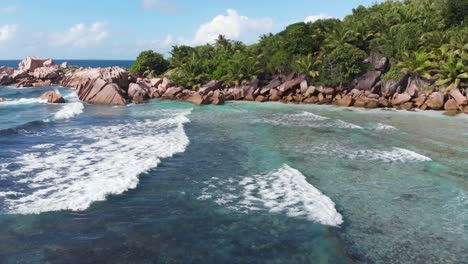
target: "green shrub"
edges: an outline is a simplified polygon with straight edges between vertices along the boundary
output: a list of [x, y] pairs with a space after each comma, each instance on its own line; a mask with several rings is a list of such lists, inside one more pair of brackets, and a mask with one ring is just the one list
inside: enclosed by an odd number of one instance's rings
[[128, 71], [139, 76], [150, 77], [156, 76], [161, 74], [165, 72], [168, 68], [168, 61], [164, 59], [162, 55], [156, 52], [149, 50], [140, 53], [135, 62]]
[[345, 44], [338, 47], [330, 53], [325, 55], [320, 78], [322, 84], [334, 86], [341, 85], [349, 85], [353, 80], [353, 79], [367, 71], [369, 66], [363, 62], [368, 55], [362, 50], [350, 44]]
[[398, 80], [402, 78], [402, 77], [406, 74], [397, 67], [392, 67], [387, 73], [382, 76], [382, 80], [386, 81], [391, 80]]

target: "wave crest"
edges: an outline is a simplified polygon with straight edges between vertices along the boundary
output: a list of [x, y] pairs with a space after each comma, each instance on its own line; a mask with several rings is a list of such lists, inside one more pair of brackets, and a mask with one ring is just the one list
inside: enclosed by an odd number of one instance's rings
[[243, 212], [262, 210], [266, 210], [272, 213], [283, 213], [290, 217], [302, 218], [325, 225], [332, 226], [340, 226], [343, 222], [343, 217], [336, 211], [334, 202], [311, 184], [307, 182], [306, 177], [299, 171], [287, 165], [285, 165], [278, 170], [261, 175], [246, 177], [239, 181], [231, 179], [225, 182], [213, 177], [211, 181], [207, 182], [208, 186], [203, 191], [200, 200], [213, 199], [217, 204], [226, 206], [229, 208]]

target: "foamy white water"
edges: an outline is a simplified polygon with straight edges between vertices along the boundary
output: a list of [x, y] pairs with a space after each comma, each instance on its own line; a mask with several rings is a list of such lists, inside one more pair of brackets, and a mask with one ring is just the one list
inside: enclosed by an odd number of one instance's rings
[[3, 197], [13, 195], [21, 195], [21, 193], [12, 191], [9, 191], [5, 192], [0, 192], [0, 197]]
[[287, 165], [285, 165], [278, 170], [261, 175], [257, 175], [243, 178], [239, 181], [232, 179], [225, 181], [220, 181], [216, 178], [212, 178], [207, 184], [199, 198], [201, 200], [213, 199], [217, 203], [232, 209], [244, 212], [264, 210], [274, 213], [280, 213], [292, 217], [302, 218], [325, 225], [334, 226], [338, 226], [343, 223], [343, 217], [336, 211], [334, 202], [311, 184], [307, 181], [305, 176], [299, 171]]
[[307, 149], [304, 149], [304, 153], [319, 154], [332, 156], [338, 158], [356, 160], [381, 161], [382, 162], [399, 162], [403, 163], [412, 162], [422, 162], [431, 161], [431, 158], [407, 149], [396, 147], [392, 147], [385, 149], [360, 149], [353, 146], [348, 146], [342, 145], [336, 142], [330, 142], [321, 144], [308, 146]]
[[393, 126], [381, 123], [378, 123], [371, 127], [372, 130], [382, 131], [389, 130], [398, 130]]
[[80, 128], [63, 131], [58, 134], [62, 136], [72, 138], [71, 142], [59, 148], [54, 148], [45, 153], [40, 150], [17, 157], [14, 162], [19, 168], [10, 174], [15, 177], [18, 184], [24, 185], [28, 187], [27, 195], [22, 195], [16, 198], [6, 197], [7, 213], [31, 214], [49, 211], [70, 210], [80, 211], [89, 207], [93, 202], [105, 200], [107, 195], [112, 195], [120, 194], [137, 186], [141, 174], [157, 167], [163, 158], [167, 158], [184, 151], [189, 144], [189, 140], [184, 131], [184, 124], [190, 121], [187, 117], [191, 111], [187, 110], [178, 111], [174, 110], [173, 116], [158, 120], [130, 121], [126, 123], [112, 126], [94, 126], [87, 128]]
[[55, 144], [47, 143], [49, 144], [40, 144], [32, 146], [31, 148], [36, 149], [42, 149], [49, 148], [55, 146]]
[[362, 127], [342, 120], [329, 118], [312, 113], [310, 112], [304, 111], [300, 113], [288, 114], [280, 113], [282, 114], [276, 114], [262, 120], [262, 122], [268, 123], [274, 125], [297, 127], [325, 128], [330, 127], [346, 129], [362, 129]]
[[21, 105], [30, 104], [46, 104], [47, 102], [47, 100], [45, 100], [37, 98], [19, 98], [21, 99], [12, 100], [1, 102], [0, 101], [0, 106]]
[[69, 103], [65, 104], [61, 110], [54, 114], [54, 120], [60, 120], [69, 119], [74, 117], [83, 113], [84, 107], [83, 103], [79, 102], [75, 102], [73, 103]]

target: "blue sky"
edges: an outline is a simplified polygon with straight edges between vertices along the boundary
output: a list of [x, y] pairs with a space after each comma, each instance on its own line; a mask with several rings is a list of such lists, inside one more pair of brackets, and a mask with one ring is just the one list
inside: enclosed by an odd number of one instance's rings
[[58, 0], [0, 0], [0, 59], [18, 59], [30, 55], [46, 57], [70, 59], [134, 59], [141, 50], [151, 49], [167, 54], [171, 46], [178, 44], [196, 45], [209, 42], [220, 33], [230, 38], [252, 43], [257, 40], [259, 35], [270, 32], [278, 32], [290, 23], [326, 17], [336, 17], [341, 18], [351, 13], [352, 8], [362, 5], [369, 6], [376, 0], [329, 0], [325, 1], [309, 0], [270, 1], [266, 0], [200, 0], [196, 1], [168, 0], [84, 0], [77, 1]]

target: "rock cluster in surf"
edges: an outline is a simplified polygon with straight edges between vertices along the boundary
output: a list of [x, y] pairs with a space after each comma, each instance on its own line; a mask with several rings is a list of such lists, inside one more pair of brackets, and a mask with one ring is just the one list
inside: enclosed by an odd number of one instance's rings
[[462, 112], [468, 114], [468, 106], [467, 89], [426, 89], [430, 85], [422, 79], [406, 75], [397, 80], [385, 80], [381, 78], [388, 65], [388, 59], [373, 56], [368, 59], [368, 63], [372, 65], [371, 70], [356, 81], [353, 88], [314, 86], [310, 79], [303, 75], [292, 74], [288, 75], [278, 75], [267, 81], [256, 80], [241, 86], [228, 86], [219, 81], [214, 80], [202, 85], [196, 90], [190, 90], [179, 87], [172, 82], [169, 75], [162, 78], [136, 78], [120, 67], [96, 68], [80, 68], [66, 64], [56, 65], [52, 59], [43, 59], [35, 57], [28, 57], [21, 62], [18, 69], [7, 67], [0, 67], [0, 85], [15, 85], [19, 87], [42, 87], [56, 84], [75, 89], [81, 100], [92, 104], [123, 105], [130, 103], [142, 103], [148, 99], [157, 98], [186, 101], [199, 105], [211, 104], [218, 105], [230, 100], [238, 100], [262, 102], [271, 101], [278, 101], [286, 103], [331, 104], [346, 107], [379, 108], [393, 108], [409, 110], [419, 109], [424, 110], [444, 110], [450, 114], [456, 114]]

